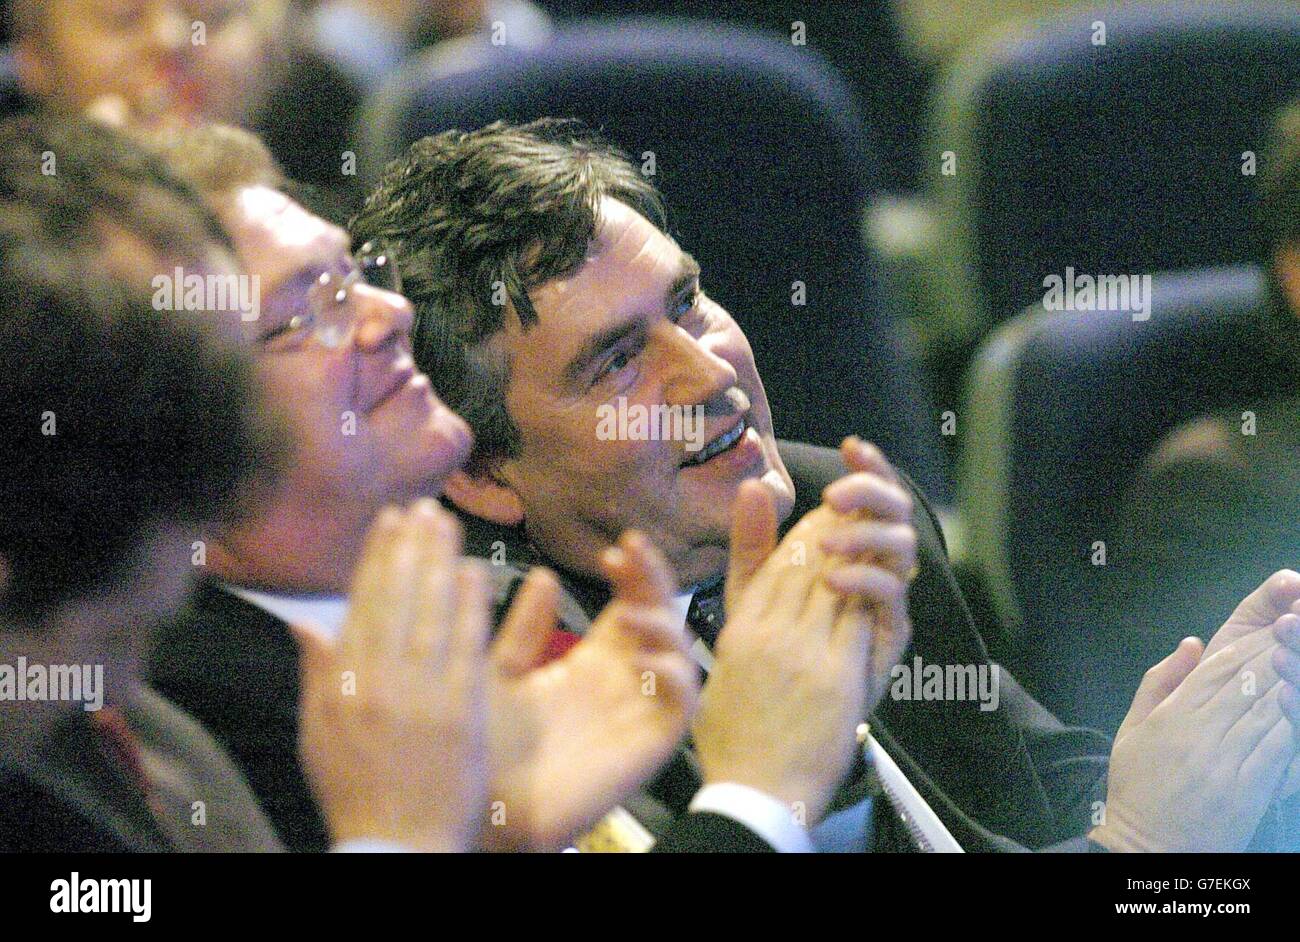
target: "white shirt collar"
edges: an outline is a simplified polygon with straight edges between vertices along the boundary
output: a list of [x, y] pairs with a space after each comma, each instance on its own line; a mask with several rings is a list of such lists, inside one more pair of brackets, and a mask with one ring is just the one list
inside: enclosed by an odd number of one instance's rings
[[[337, 640], [348, 612], [349, 600], [344, 596], [300, 596], [260, 591], [224, 583], [226, 590], [287, 623], [315, 626], [330, 640]], [[685, 631], [691, 631], [686, 625], [686, 616], [693, 597], [693, 591], [675, 595], [671, 604], [676, 619]], [[707, 672], [713, 668], [713, 656], [702, 640], [696, 638], [690, 652], [694, 660]]]
[[264, 592], [228, 584], [224, 584], [226, 590], [287, 623], [315, 626], [330, 640], [337, 640], [347, 615], [349, 602], [345, 596], [301, 596]]

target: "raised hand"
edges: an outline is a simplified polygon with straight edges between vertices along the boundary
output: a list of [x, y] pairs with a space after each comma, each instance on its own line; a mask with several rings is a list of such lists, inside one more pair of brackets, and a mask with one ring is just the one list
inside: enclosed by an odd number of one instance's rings
[[883, 679], [911, 637], [905, 602], [907, 575], [915, 561], [915, 534], [910, 525], [911, 502], [878, 452], [851, 438], [842, 448], [850, 473], [827, 489], [824, 503], [804, 517], [777, 546], [773, 500], [760, 483], [745, 482], [734, 508], [727, 621], [717, 641], [715, 662], [693, 730], [706, 783], [733, 782], [756, 788], [789, 804], [808, 823], [820, 816], [852, 759], [856, 727], [886, 688]]
[[698, 698], [698, 679], [679, 617], [671, 609], [675, 583], [665, 559], [643, 535], [629, 531], [601, 560], [615, 595], [584, 638], [559, 659], [541, 665], [548, 637], [555, 628], [558, 588], [554, 575], [539, 567], [531, 570], [492, 649], [491, 712], [491, 782], [487, 823], [480, 836], [488, 848], [549, 850], [561, 847], [596, 822], [661, 767], [683, 737]]
[[1287, 611], [1300, 597], [1300, 576], [1284, 570], [1275, 574], [1242, 602], [1204, 650], [1196, 638], [1185, 639], [1171, 655], [1149, 670], [1116, 737], [1111, 759], [1104, 823], [1089, 835], [1112, 850], [1230, 852], [1244, 850], [1297, 754], [1295, 735], [1285, 707], [1287, 683], [1277, 672], [1274, 659], [1279, 646], [1276, 635], [1300, 631], [1300, 616]]
[[420, 501], [407, 511], [385, 510], [373, 526], [354, 577], [349, 614], [337, 644], [329, 643], [309, 628], [295, 628], [302, 652], [301, 753], [334, 842], [356, 839], [380, 840], [424, 851], [455, 851], [469, 848], [481, 820], [486, 784], [486, 638], [490, 623], [488, 580], [480, 564], [460, 559], [461, 535], [455, 519], [433, 501]]

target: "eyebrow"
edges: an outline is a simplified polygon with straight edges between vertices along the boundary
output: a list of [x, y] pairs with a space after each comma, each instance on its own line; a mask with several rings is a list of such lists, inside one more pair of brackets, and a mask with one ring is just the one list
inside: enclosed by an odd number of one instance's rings
[[[567, 382], [576, 382], [588, 367], [600, 354], [641, 329], [641, 319], [633, 314], [620, 322], [610, 325], [589, 337], [562, 371]], [[687, 253], [683, 252], [678, 272], [665, 292], [663, 302], [663, 310], [670, 310], [677, 299], [698, 280], [702, 270], [697, 261]]]

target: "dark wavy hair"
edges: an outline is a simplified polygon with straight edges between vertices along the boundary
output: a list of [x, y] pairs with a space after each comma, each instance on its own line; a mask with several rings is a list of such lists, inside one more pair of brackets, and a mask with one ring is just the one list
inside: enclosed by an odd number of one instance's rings
[[262, 418], [251, 368], [240, 352], [220, 342], [201, 322], [153, 310], [148, 294], [98, 272], [93, 260], [39, 235], [41, 219], [30, 207], [0, 204], [0, 425], [7, 439], [0, 449], [0, 550], [9, 578], [0, 599], [0, 614], [16, 624], [30, 624], [55, 606], [118, 583], [133, 570], [152, 527], [168, 523], [202, 527], [232, 522], [246, 509], [247, 484], [271, 472], [282, 460], [280, 438]]
[[519, 126], [499, 121], [473, 132], [451, 131], [421, 139], [388, 165], [349, 227], [355, 243], [381, 238], [393, 247], [401, 267], [404, 292], [415, 308], [413, 343], [415, 359], [443, 399], [470, 424], [475, 436], [475, 459], [516, 455], [520, 436], [504, 405], [510, 370], [503, 353], [488, 341], [505, 327], [506, 300], [525, 329], [537, 320], [528, 292], [581, 266], [598, 226], [600, 199], [608, 197], [624, 202], [666, 232], [665, 210], [660, 195], [621, 152], [576, 120], [544, 119]]

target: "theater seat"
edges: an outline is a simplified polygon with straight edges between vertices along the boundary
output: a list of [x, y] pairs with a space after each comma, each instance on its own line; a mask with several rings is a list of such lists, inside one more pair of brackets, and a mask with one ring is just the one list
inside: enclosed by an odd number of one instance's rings
[[[1247, 152], [1258, 154], [1276, 108], [1300, 91], [1300, 4], [1235, 1], [1213, 3], [1154, 3], [1077, 10], [1033, 28], [1023, 23], [985, 39], [943, 77], [937, 90], [926, 179], [939, 219], [938, 271], [941, 316], [953, 323], [935, 333], [948, 338], [977, 337], [1030, 304], [1041, 294], [1043, 277], [1070, 267], [1095, 274], [1169, 271], [1245, 262], [1255, 256], [1252, 232], [1257, 176], [1249, 172]], [[941, 154], [955, 155], [955, 174], [942, 174]]]
[[671, 229], [704, 268], [704, 286], [738, 319], [751, 340], [782, 437], [832, 445], [850, 431], [871, 439], [941, 501], [948, 491], [938, 455], [939, 418], [928, 414], [907, 344], [878, 284], [876, 267], [860, 233], [860, 218], [878, 177], [867, 132], [846, 85], [813, 54], [763, 34], [704, 22], [632, 19], [568, 26], [544, 49], [454, 61], [439, 53], [409, 65], [366, 107], [363, 130], [372, 137], [362, 169], [369, 174], [416, 138], [451, 128], [472, 129], [498, 119], [522, 121], [548, 115], [580, 117], [619, 143], [642, 167], [650, 167], [669, 204]]
[[[969, 561], [992, 596], [1001, 618], [1020, 627], [1009, 646], [1012, 651], [1057, 643], [1035, 636], [1040, 627], [1053, 621], [1044, 613], [1073, 601], [1059, 597], [1061, 584], [1083, 585], [1096, 541], [1111, 541], [1111, 515], [1145, 457], [1165, 434], [1187, 420], [1241, 400], [1251, 401], [1297, 388], [1297, 360], [1279, 344], [1260, 271], [1252, 266], [1231, 266], [1154, 276], [1150, 320], [1135, 321], [1131, 312], [1048, 312], [1040, 303], [1002, 326], [976, 356], [968, 386], [967, 433], [959, 474], [959, 512], [965, 531]], [[1032, 664], [1018, 665], [1034, 688]], [[1070, 638], [1058, 644], [1087, 644], [1087, 638]]]

